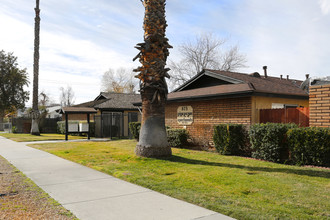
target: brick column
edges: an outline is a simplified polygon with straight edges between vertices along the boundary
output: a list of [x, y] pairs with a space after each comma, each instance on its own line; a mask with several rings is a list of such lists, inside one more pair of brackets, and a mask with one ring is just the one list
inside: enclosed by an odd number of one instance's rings
[[310, 89], [309, 103], [310, 109], [310, 127], [330, 127], [330, 83], [329, 85], [311, 86]]

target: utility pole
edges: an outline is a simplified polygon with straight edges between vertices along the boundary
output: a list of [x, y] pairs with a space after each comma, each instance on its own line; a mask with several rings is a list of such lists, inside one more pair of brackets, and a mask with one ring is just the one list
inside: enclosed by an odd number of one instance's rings
[[38, 105], [38, 91], [39, 63], [39, 55], [40, 35], [40, 17], [39, 0], [36, 0], [36, 6], [35, 11], [36, 15], [35, 20], [35, 29], [34, 50], [34, 54], [33, 75], [33, 93], [32, 108], [31, 117], [32, 115], [31, 134], [34, 135], [40, 135], [39, 127], [38, 122], [40, 114], [39, 112]]

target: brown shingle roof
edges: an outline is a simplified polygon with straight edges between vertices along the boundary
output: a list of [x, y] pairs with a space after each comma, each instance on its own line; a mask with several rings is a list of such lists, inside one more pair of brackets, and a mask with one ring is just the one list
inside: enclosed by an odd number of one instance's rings
[[131, 103], [141, 102], [141, 98], [140, 94], [134, 94], [116, 93], [102, 93], [100, 94], [107, 98], [106, 100], [102, 99], [105, 100], [101, 103], [94, 106], [95, 108], [104, 109], [132, 109], [136, 110], [136, 107]]
[[72, 106], [75, 107], [94, 107], [94, 106], [102, 103], [106, 101], [105, 99], [100, 99], [102, 100], [95, 100], [79, 104]]
[[[225, 96], [230, 97], [236, 95], [250, 95], [254, 94], [275, 95], [281, 97], [294, 97], [298, 98], [308, 99], [308, 93], [299, 87], [303, 82], [299, 80], [292, 80], [282, 79], [274, 77], [265, 77], [258, 74], [246, 74], [233, 72], [213, 70], [209, 70], [207, 69], [196, 76], [173, 92], [168, 95], [168, 101], [175, 101], [185, 99], [190, 99], [207, 98], [220, 96], [224, 97]], [[205, 74], [213, 77], [217, 77], [234, 84], [221, 85], [192, 89], [185, 89], [189, 84], [193, 82], [197, 83], [200, 78], [201, 74]]]
[[212, 70], [205, 70], [211, 72], [229, 77], [243, 81], [246, 83], [251, 83], [253, 87], [254, 87], [256, 92], [260, 92], [273, 94], [294, 95], [308, 96], [308, 94], [303, 90], [299, 87], [301, 85], [302, 81], [298, 80], [293, 80], [282, 79], [274, 77], [266, 77], [268, 78], [262, 77], [255, 77], [251, 75], [240, 73], [224, 71]]
[[199, 98], [215, 96], [228, 95], [240, 94], [245, 93], [251, 93], [253, 92], [253, 88], [248, 84], [232, 84], [228, 85], [222, 85], [203, 88], [194, 89], [181, 91], [168, 94], [168, 101], [172, 101], [180, 99]]

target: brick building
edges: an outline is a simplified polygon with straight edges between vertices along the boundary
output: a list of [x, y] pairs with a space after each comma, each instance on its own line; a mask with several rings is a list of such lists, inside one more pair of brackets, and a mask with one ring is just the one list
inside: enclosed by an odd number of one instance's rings
[[310, 126], [313, 127], [330, 127], [330, 82], [327, 83], [329, 84], [311, 86], [310, 89], [310, 97], [309, 101], [310, 109]]
[[280, 77], [279, 78], [267, 76], [267, 69], [264, 68], [265, 72], [263, 76], [258, 73], [248, 74], [211, 70], [204, 70], [193, 78], [168, 95], [168, 102], [166, 106], [166, 125], [172, 128], [183, 128], [187, 130], [195, 143], [206, 145], [212, 140], [213, 130], [214, 125], [222, 123], [229, 123], [244, 124], [248, 125], [259, 122], [259, 110], [263, 109], [296, 107], [309, 107], [308, 93], [300, 87], [303, 83], [303, 81]]

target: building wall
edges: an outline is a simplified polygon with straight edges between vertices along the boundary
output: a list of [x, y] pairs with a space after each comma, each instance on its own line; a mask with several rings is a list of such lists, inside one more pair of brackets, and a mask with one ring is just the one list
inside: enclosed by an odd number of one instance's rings
[[330, 127], [330, 85], [324, 85], [320, 86], [311, 86], [310, 89], [310, 97], [309, 101], [310, 107], [310, 126], [313, 127]]
[[283, 98], [269, 97], [255, 96], [253, 97], [252, 98], [252, 124], [257, 123], [259, 123], [259, 115], [260, 109], [271, 109], [273, 103], [278, 103], [287, 104], [296, 105], [304, 107], [309, 107], [309, 101], [308, 99], [304, 100], [300, 99], [291, 99]]
[[[205, 145], [212, 141], [213, 131], [213, 126], [222, 123], [251, 124], [251, 97], [246, 97], [244, 98], [220, 99], [215, 100], [203, 101], [184, 102], [176, 103], [170, 103], [166, 105], [166, 110], [165, 117], [166, 125], [172, 128], [186, 128], [190, 135], [192, 139], [195, 143]], [[192, 106], [193, 110], [193, 124], [184, 126], [177, 123], [177, 111], [179, 106]]]

